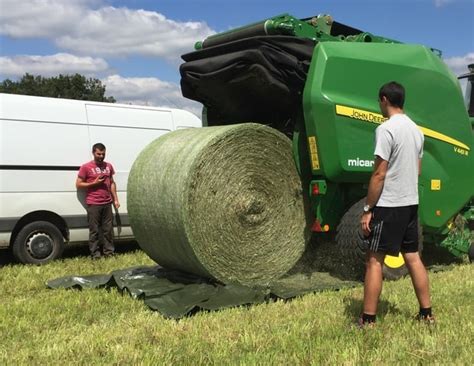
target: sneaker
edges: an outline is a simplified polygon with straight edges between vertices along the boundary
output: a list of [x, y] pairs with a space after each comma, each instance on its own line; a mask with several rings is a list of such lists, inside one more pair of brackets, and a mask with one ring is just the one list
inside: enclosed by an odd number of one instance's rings
[[433, 315], [423, 316], [421, 314], [417, 314], [415, 318], [418, 322], [421, 322], [428, 325], [432, 325], [436, 324], [435, 318]]
[[370, 329], [375, 328], [375, 322], [364, 322], [362, 316], [360, 316], [357, 322], [357, 327], [360, 329]]

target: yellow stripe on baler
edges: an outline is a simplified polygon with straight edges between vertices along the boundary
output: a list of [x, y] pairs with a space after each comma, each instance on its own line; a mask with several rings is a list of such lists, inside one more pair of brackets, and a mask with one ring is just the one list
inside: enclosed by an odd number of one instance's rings
[[[368, 111], [346, 106], [340, 105], [336, 105], [336, 114], [354, 119], [360, 120], [372, 123], [379, 124], [383, 123], [387, 119], [381, 114], [377, 113]], [[418, 125], [418, 126], [424, 135], [447, 143], [461, 148], [470, 151], [470, 148], [465, 144], [455, 139], [436, 131]]]
[[453, 145], [464, 149], [469, 151], [470, 149], [469, 147], [461, 142], [443, 134], [433, 130], [424, 127], [418, 126], [425, 136], [428, 136], [438, 140], [446, 142]]

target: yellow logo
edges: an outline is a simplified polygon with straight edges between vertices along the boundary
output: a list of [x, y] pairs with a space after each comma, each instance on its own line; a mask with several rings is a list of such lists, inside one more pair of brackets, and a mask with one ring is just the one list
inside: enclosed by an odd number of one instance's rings
[[386, 120], [386, 119], [383, 115], [350, 107], [340, 105], [336, 105], [336, 114], [344, 116], [355, 119], [366, 121], [368, 122], [380, 124]]
[[[383, 123], [386, 119], [382, 114], [376, 113], [359, 109], [341, 105], [336, 105], [336, 114], [354, 119], [360, 120], [372, 123], [379, 124]], [[419, 128], [425, 136], [426, 136], [445, 142], [454, 146], [454, 151], [459, 154], [467, 156], [470, 149], [467, 145], [459, 141], [441, 133], [418, 125]]]

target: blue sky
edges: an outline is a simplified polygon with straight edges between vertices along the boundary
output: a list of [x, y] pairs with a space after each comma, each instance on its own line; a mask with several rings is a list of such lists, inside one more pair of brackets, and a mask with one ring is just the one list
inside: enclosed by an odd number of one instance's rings
[[203, 39], [208, 35], [284, 13], [303, 18], [319, 14], [331, 14], [335, 20], [369, 32], [409, 43], [419, 43], [442, 50], [444, 60], [457, 75], [464, 72], [468, 63], [474, 63], [474, 0], [299, 0], [62, 0], [0, 0], [0, 79], [16, 79], [25, 73], [48, 76], [77, 72], [101, 79], [107, 87], [107, 94], [115, 96], [120, 102], [184, 108], [197, 112], [200, 108], [197, 104], [186, 100], [180, 96], [178, 70], [181, 54], [192, 51], [194, 42]]

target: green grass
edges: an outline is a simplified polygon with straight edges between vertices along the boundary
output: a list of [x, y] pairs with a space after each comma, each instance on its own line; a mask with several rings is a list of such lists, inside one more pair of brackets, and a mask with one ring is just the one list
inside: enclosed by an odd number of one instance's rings
[[377, 328], [364, 330], [356, 329], [353, 324], [361, 308], [362, 288], [311, 294], [285, 302], [284, 301], [207, 313], [202, 312], [179, 321], [164, 319], [160, 314], [150, 311], [142, 302], [120, 294], [115, 290], [48, 290], [44, 282], [64, 275], [106, 273], [116, 269], [137, 265], [152, 265], [152, 261], [139, 251], [133, 251], [114, 258], [92, 262], [86, 256], [77, 256], [52, 263], [41, 267], [9, 264], [0, 268], [0, 364], [168, 364], [185, 365], [208, 364], [301, 364], [306, 365], [339, 364], [472, 364], [474, 277], [474, 266], [467, 264], [457, 265], [449, 271], [430, 273], [434, 307], [438, 322], [435, 327], [429, 327], [412, 321], [418, 308], [409, 278], [384, 283]]

